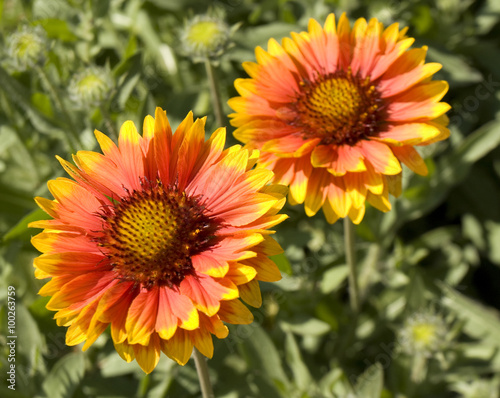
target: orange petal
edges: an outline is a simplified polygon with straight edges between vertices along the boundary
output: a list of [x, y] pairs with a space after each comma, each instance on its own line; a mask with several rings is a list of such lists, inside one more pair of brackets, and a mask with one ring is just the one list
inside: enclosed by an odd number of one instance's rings
[[82, 274], [95, 271], [103, 271], [109, 268], [109, 262], [106, 257], [101, 254], [97, 254], [81, 252], [64, 252], [66, 253], [44, 254], [34, 259], [34, 266], [52, 276], [70, 274]]
[[123, 167], [123, 172], [124, 176], [128, 182], [127, 187], [134, 189], [141, 189], [140, 181], [140, 177], [144, 177], [145, 173], [144, 164], [144, 158], [140, 142], [141, 138], [133, 122], [131, 121], [127, 121], [121, 126], [119, 135], [118, 144], [121, 155], [121, 167]]
[[209, 321], [204, 323], [204, 324], [210, 332], [210, 333], [214, 334], [217, 338], [222, 339], [227, 337], [229, 332], [227, 326], [223, 324], [218, 315], [209, 318], [207, 317], [203, 314], [200, 315], [208, 320]]
[[275, 282], [281, 280], [281, 274], [278, 268], [275, 263], [266, 256], [258, 253], [257, 257], [245, 260], [244, 263], [245, 264], [252, 267], [256, 270], [257, 274], [254, 279], [268, 282]]
[[189, 275], [185, 277], [180, 286], [180, 290], [182, 295], [188, 296], [199, 310], [210, 316], [214, 315], [219, 309], [221, 300], [228, 300], [238, 296], [238, 289], [230, 281], [223, 278], [216, 281], [215, 279], [209, 276], [201, 274]]
[[324, 203], [322, 207], [323, 212], [328, 223], [332, 224], [336, 222], [339, 218], [339, 217], [333, 208], [332, 204], [328, 198]]
[[392, 150], [397, 158], [402, 162], [409, 168], [416, 173], [424, 176], [428, 174], [428, 170], [426, 165], [424, 161], [417, 151], [411, 146], [405, 146], [401, 147], [393, 147]]
[[43, 253], [49, 253], [72, 252], [78, 251], [92, 253], [101, 253], [95, 242], [92, 242], [89, 236], [81, 234], [69, 233], [55, 233], [43, 232], [31, 238], [31, 242], [36, 249]]
[[254, 247], [255, 252], [263, 254], [269, 256], [271, 256], [283, 253], [284, 250], [281, 247], [272, 237], [268, 236], [264, 236], [264, 238], [263, 242], [258, 245]]
[[401, 166], [398, 160], [394, 155], [390, 148], [385, 144], [374, 141], [361, 140], [358, 144], [365, 159], [369, 161], [374, 168], [376, 172], [389, 175], [394, 175], [401, 172]]
[[358, 209], [364, 206], [364, 202], [366, 198], [367, 188], [364, 183], [364, 177], [359, 173], [349, 173], [345, 178], [344, 182], [345, 182], [346, 189], [350, 196], [352, 205], [349, 209], [349, 216], [353, 208]]
[[367, 197], [367, 201], [373, 206], [379, 210], [385, 212], [389, 211], [391, 209], [391, 205], [388, 196], [388, 188], [386, 184], [384, 184], [384, 190], [382, 194], [380, 195], [376, 195], [370, 192], [368, 192]]
[[205, 119], [197, 119], [191, 127], [186, 133], [178, 151], [177, 174], [177, 182], [179, 190], [183, 191], [188, 183], [191, 179], [191, 173], [192, 173], [204, 144], [205, 132], [204, 125], [205, 127]]
[[161, 338], [167, 340], [172, 337], [176, 330], [178, 325], [184, 329], [193, 330], [199, 326], [198, 312], [195, 308], [193, 303], [188, 297], [180, 295], [179, 293], [168, 287], [159, 287], [159, 300], [158, 313], [156, 321], [155, 329]]
[[154, 332], [158, 310], [159, 292], [159, 288], [155, 286], [149, 290], [145, 288], [142, 288], [131, 304], [127, 316], [126, 325], [128, 344], [134, 344], [149, 345], [150, 337]]
[[379, 139], [387, 143], [399, 146], [404, 145], [414, 145], [431, 141], [441, 134], [440, 129], [433, 125], [428, 123], [407, 123], [403, 124], [393, 125], [388, 126], [388, 130], [379, 133], [376, 137], [371, 138], [376, 140]]
[[49, 296], [53, 296], [55, 293], [60, 291], [62, 287], [74, 279], [74, 275], [66, 275], [62, 276], [58, 276], [54, 277], [50, 280], [38, 291], [38, 295], [44, 297]]
[[[81, 311], [77, 318], [73, 321], [71, 325], [68, 329], [66, 335], [66, 345], [71, 346], [77, 345], [84, 341], [87, 337], [87, 333], [96, 309], [97, 307], [97, 302], [95, 302], [88, 306]], [[99, 331], [102, 333], [103, 329]]]
[[157, 107], [155, 111], [154, 140], [153, 139], [155, 157], [160, 178], [165, 186], [168, 186], [170, 182], [170, 159], [171, 149], [172, 131], [165, 111], [158, 107]]
[[307, 191], [307, 184], [312, 171], [311, 161], [308, 156], [304, 156], [304, 157], [297, 159], [294, 165], [294, 177], [293, 181], [290, 186], [290, 194], [293, 198], [295, 203], [303, 203], [305, 199]]
[[129, 363], [130, 362], [135, 358], [134, 350], [132, 345], [128, 344], [126, 341], [122, 343], [115, 343], [114, 345], [115, 349], [122, 359]]
[[113, 340], [116, 344], [124, 342], [127, 338], [127, 334], [125, 325], [128, 312], [130, 305], [138, 293], [138, 289], [134, 287], [134, 282], [121, 282], [106, 291], [100, 300], [96, 312], [96, 316], [99, 321], [107, 323], [111, 323], [111, 335]]
[[84, 307], [101, 295], [109, 288], [116, 284], [115, 273], [108, 271], [102, 271], [98, 272], [91, 272], [75, 277], [61, 288], [61, 290], [55, 293], [47, 304], [47, 309], [55, 311], [59, 310], [70, 311], [75, 311]]
[[305, 209], [306, 213], [309, 217], [314, 216], [317, 212], [322, 206], [325, 200], [327, 193], [327, 187], [329, 184], [330, 178], [330, 174], [326, 170], [322, 169], [316, 169], [311, 175], [308, 183], [306, 199], [305, 200]]
[[250, 324], [254, 319], [252, 314], [246, 306], [242, 304], [240, 300], [236, 299], [234, 300], [221, 302], [220, 310], [219, 310], [218, 314], [223, 321], [228, 323], [235, 324]]
[[235, 284], [238, 285], [244, 284], [254, 279], [258, 272], [253, 267], [244, 265], [239, 263], [235, 263], [231, 265], [229, 271], [226, 276]]
[[185, 365], [188, 361], [191, 355], [193, 348], [193, 344], [191, 339], [188, 334], [189, 332], [185, 331], [179, 328], [172, 338], [168, 340], [161, 340], [161, 348], [164, 353], [170, 358], [174, 360], [181, 365]]
[[121, 196], [124, 192], [123, 187], [130, 189], [133, 187], [127, 186], [129, 180], [117, 166], [115, 163], [105, 156], [95, 152], [89, 151], [79, 151], [73, 158], [76, 164], [85, 174], [88, 178], [100, 188], [105, 186], [111, 193], [111, 197]]
[[208, 358], [212, 358], [213, 356], [214, 348], [213, 344], [212, 337], [209, 331], [203, 326], [189, 333], [191, 340], [195, 346], [201, 354]]
[[[352, 203], [350, 195], [346, 191], [344, 180], [340, 178], [335, 178], [332, 182], [328, 187], [328, 202], [332, 209], [338, 217], [342, 218], [346, 217], [350, 209]], [[334, 217], [330, 216], [333, 221]], [[327, 207], [326, 211], [330, 210]]]
[[242, 299], [248, 304], [258, 309], [262, 304], [262, 298], [260, 289], [258, 281], [253, 280], [248, 283], [239, 286], [240, 295]]
[[151, 337], [150, 342], [147, 346], [145, 346], [138, 344], [132, 345], [136, 360], [139, 365], [143, 371], [147, 374], [151, 373], [154, 369], [158, 363], [160, 358], [160, 340], [157, 334], [153, 334]]
[[446, 113], [451, 107], [446, 103], [442, 102], [438, 102], [445, 94], [448, 90], [448, 83], [444, 81], [434, 81], [420, 84], [395, 97], [390, 106], [388, 120], [391, 121], [409, 121], [418, 119], [427, 120], [432, 120]]
[[364, 216], [365, 212], [365, 208], [364, 204], [359, 208], [351, 207], [350, 211], [349, 212], [349, 217], [353, 223], [357, 225], [358, 224], [361, 222]]

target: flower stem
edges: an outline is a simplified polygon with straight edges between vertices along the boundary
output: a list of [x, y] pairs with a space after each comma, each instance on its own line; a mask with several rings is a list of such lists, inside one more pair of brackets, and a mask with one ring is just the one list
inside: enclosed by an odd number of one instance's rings
[[357, 314], [360, 308], [359, 290], [358, 281], [355, 253], [355, 234], [354, 225], [347, 216], [344, 220], [344, 241], [346, 257], [346, 261], [348, 265], [349, 271], [349, 290], [350, 304], [353, 311]]
[[111, 116], [107, 109], [105, 105], [102, 105], [100, 109], [102, 115], [104, 120], [104, 123], [108, 132], [113, 138], [117, 140], [119, 135], [117, 130], [111, 118]]
[[222, 127], [226, 124], [221, 102], [220, 93], [217, 80], [216, 80], [214, 68], [209, 59], [205, 59], [205, 67], [210, 86], [210, 88], [217, 126], [218, 127]]
[[209, 377], [208, 370], [207, 362], [205, 357], [194, 347], [193, 354], [200, 384], [202, 395], [203, 398], [214, 398], [214, 395]]

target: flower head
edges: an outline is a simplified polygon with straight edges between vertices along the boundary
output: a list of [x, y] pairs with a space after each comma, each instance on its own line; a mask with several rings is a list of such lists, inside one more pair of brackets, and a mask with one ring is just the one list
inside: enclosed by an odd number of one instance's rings
[[38, 293], [43, 296], [52, 296], [46, 308], [57, 312], [54, 317], [59, 325], [69, 326], [65, 341], [70, 346], [83, 342], [86, 350], [109, 325], [116, 350], [127, 361], [136, 360], [145, 372], [151, 372], [157, 364], [161, 351], [182, 365], [187, 362], [194, 346], [208, 358], [213, 354], [212, 334], [223, 339], [229, 332], [224, 323], [245, 324], [252, 322], [252, 314], [239, 298], [252, 306], [261, 306], [261, 298], [258, 281], [275, 281], [280, 279], [280, 272], [268, 256], [280, 253], [282, 248], [270, 237], [270, 228], [287, 217], [278, 213], [285, 201], [286, 188], [280, 185], [268, 185], [273, 172], [252, 168], [259, 154], [234, 146], [224, 151], [225, 129], [217, 129], [208, 141], [204, 140], [204, 118], [194, 121], [191, 112], [173, 134], [164, 111], [158, 108], [154, 120], [150, 115], [144, 120], [143, 136], [139, 135], [133, 123], [128, 121], [122, 126], [117, 146], [105, 135], [96, 130], [96, 136], [104, 154], [82, 150], [74, 156], [75, 165], [59, 158], [63, 167], [73, 179], [59, 178], [47, 184], [55, 200], [36, 198], [37, 202], [53, 219], [34, 222], [29, 226], [45, 229], [31, 240], [33, 245], [43, 253], [34, 261], [36, 278], [51, 278]]
[[45, 30], [39, 26], [32, 27], [28, 26], [23, 26], [21, 30], [11, 35], [8, 40], [7, 45], [7, 52], [14, 68], [20, 71], [24, 71], [38, 64], [43, 63], [46, 57], [48, 44]]
[[71, 80], [68, 87], [70, 98], [76, 103], [83, 107], [92, 106], [98, 106], [108, 97], [113, 85], [111, 74], [109, 72], [106, 68], [96, 66], [92, 66], [74, 75]]
[[207, 59], [215, 59], [224, 53], [230, 42], [230, 38], [233, 32], [237, 27], [231, 28], [226, 24], [221, 16], [217, 15], [210, 15], [198, 15], [186, 22], [185, 26], [181, 33], [182, 51], [188, 56], [192, 58], [194, 62], [201, 62]]
[[323, 28], [314, 20], [310, 19], [308, 32], [292, 33], [290, 38], [284, 38], [281, 45], [272, 38], [269, 42], [267, 51], [257, 46], [256, 53], [257, 63], [246, 61], [243, 65], [250, 79], [236, 79], [235, 86], [241, 96], [233, 98], [228, 102], [234, 111], [231, 122], [237, 129], [233, 135], [249, 147], [261, 149], [261, 165], [275, 171], [275, 181], [290, 185], [289, 199], [292, 204], [304, 203], [307, 216], [313, 216], [321, 207], [330, 224], [348, 215], [356, 224], [364, 217], [365, 201], [384, 212], [390, 209], [388, 194], [399, 195], [401, 190], [401, 162], [419, 174], [427, 174], [427, 167], [413, 146], [429, 144], [448, 137], [447, 118], [444, 114], [450, 108], [448, 104], [439, 102], [449, 88], [445, 81], [431, 81], [431, 77], [442, 65], [424, 62], [426, 47], [408, 50], [414, 40], [405, 36], [406, 28], [400, 31], [397, 23], [385, 28], [377, 19], [358, 19], [351, 28], [347, 17], [343, 14], [336, 25], [335, 16], [330, 13]]
[[431, 311], [423, 311], [415, 313], [406, 320], [404, 325], [399, 334], [399, 340], [401, 344], [401, 348], [410, 355], [417, 354], [421, 354], [426, 357], [430, 356], [434, 353], [442, 349], [446, 344], [446, 337], [448, 332], [448, 328], [444, 319], [439, 315]]

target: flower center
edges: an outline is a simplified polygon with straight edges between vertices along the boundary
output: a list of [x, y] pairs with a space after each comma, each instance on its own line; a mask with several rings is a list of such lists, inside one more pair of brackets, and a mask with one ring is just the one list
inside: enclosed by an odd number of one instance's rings
[[105, 249], [105, 253], [110, 260], [114, 270], [120, 279], [136, 282], [147, 288], [155, 286], [178, 286], [185, 276], [193, 272], [191, 257], [207, 249], [216, 243], [215, 233], [220, 226], [219, 221], [206, 215], [198, 197], [190, 197], [172, 187], [166, 187], [158, 184], [142, 190], [133, 192], [114, 207], [114, 211], [105, 208], [101, 216], [106, 222], [102, 237], [98, 238], [99, 245]]
[[191, 26], [189, 31], [188, 38], [192, 44], [207, 47], [211, 47], [213, 43], [217, 41], [223, 33], [216, 22], [212, 21], [201, 21]]
[[329, 75], [323, 76], [313, 83], [305, 81], [301, 83], [302, 89], [297, 100], [292, 106], [295, 117], [291, 124], [303, 128], [303, 139], [321, 138], [320, 144], [326, 145], [331, 144], [344, 144], [353, 145], [363, 138], [373, 135], [381, 130], [381, 126], [386, 116], [386, 108], [379, 93], [371, 82], [369, 78], [361, 79], [352, 75], [350, 68], [347, 72], [339, 71]]
[[424, 324], [418, 324], [413, 326], [412, 332], [413, 334], [413, 338], [416, 343], [421, 346], [427, 347], [431, 346], [436, 336], [436, 327], [431, 324], [422, 323]]

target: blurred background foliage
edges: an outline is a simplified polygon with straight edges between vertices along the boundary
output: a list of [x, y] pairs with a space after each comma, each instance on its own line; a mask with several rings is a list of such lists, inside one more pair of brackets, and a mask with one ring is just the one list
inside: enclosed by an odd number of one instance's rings
[[[451, 139], [423, 149], [431, 174], [424, 178], [404, 171], [404, 194], [393, 202], [393, 210], [385, 215], [371, 208], [357, 231], [357, 250], [363, 306], [357, 319], [349, 308], [341, 222], [330, 227], [321, 214], [308, 220], [301, 207], [285, 207], [291, 218], [278, 227], [277, 238], [287, 252], [274, 258], [283, 273], [282, 282], [262, 285], [265, 305], [256, 311], [253, 325], [232, 327], [228, 339], [215, 342], [215, 357], [208, 362], [217, 397], [377, 398], [404, 397], [436, 397], [499, 398], [500, 377], [500, 148], [499, 92], [500, 80], [500, 2], [493, 0], [380, 0], [268, 1], [242, 0], [102, 0], [0, 0], [0, 241], [1, 363], [1, 397], [196, 397], [201, 394], [192, 360], [183, 368], [163, 356], [155, 372], [146, 376], [135, 363], [121, 361], [106, 333], [86, 352], [64, 345], [65, 328], [58, 328], [45, 306], [47, 299], [36, 296], [42, 282], [33, 278], [32, 260], [37, 254], [28, 241], [35, 232], [26, 228], [28, 222], [45, 217], [31, 198], [38, 195], [49, 197], [46, 181], [64, 175], [54, 155], [68, 159], [76, 149], [96, 150], [93, 128], [114, 135], [123, 121], [131, 119], [140, 127], [145, 115], [154, 113], [155, 105], [165, 108], [174, 127], [193, 109], [196, 116], [208, 115], [208, 132], [216, 128], [204, 66], [185, 57], [179, 38], [187, 19], [213, 8], [231, 25], [241, 24], [232, 37], [233, 45], [220, 58], [215, 69], [226, 114], [231, 111], [224, 102], [236, 94], [232, 81], [245, 75], [240, 63], [254, 60], [254, 48], [272, 37], [278, 39], [306, 28], [309, 17], [323, 22], [329, 12], [347, 13], [350, 18], [376, 17], [386, 24], [400, 22], [416, 40], [415, 46], [429, 45], [428, 60], [444, 65], [437, 77], [451, 84], [445, 100], [450, 103]], [[6, 297], [9, 284], [17, 289], [17, 383], [15, 392], [6, 388]]]

